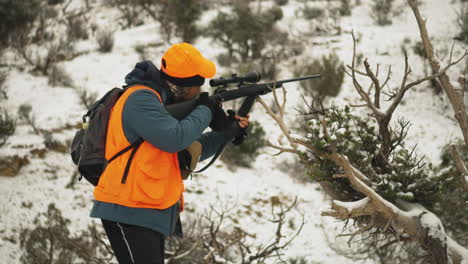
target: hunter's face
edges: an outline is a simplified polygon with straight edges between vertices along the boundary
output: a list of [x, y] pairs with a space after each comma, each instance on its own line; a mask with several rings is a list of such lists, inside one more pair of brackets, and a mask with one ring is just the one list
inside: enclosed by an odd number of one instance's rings
[[176, 97], [176, 101], [179, 102], [188, 101], [194, 99], [199, 95], [201, 90], [201, 86], [193, 86], [185, 88], [184, 87], [184, 91], [180, 96]]

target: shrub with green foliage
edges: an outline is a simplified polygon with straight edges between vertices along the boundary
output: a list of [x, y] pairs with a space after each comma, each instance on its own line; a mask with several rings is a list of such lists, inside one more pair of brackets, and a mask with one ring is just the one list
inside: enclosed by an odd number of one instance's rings
[[113, 7], [117, 2], [123, 18], [127, 20], [127, 28], [139, 22], [134, 18], [138, 18], [142, 12], [146, 13], [156, 22], [160, 24], [160, 29], [167, 43], [171, 43], [174, 36], [181, 38], [183, 42], [193, 43], [200, 34], [200, 29], [196, 26], [196, 21], [200, 18], [206, 3], [202, 0], [178, 0], [164, 1], [142, 0], [108, 0]]
[[67, 19], [67, 31], [68, 39], [71, 40], [77, 40], [84, 39], [84, 40], [88, 39], [89, 35], [87, 29], [87, 25], [86, 18], [81, 16], [72, 16]]
[[317, 97], [323, 100], [327, 97], [334, 97], [338, 95], [344, 80], [344, 71], [342, 62], [336, 53], [332, 53], [327, 56], [322, 57], [303, 64], [299, 64], [294, 71], [295, 76], [301, 76], [317, 74], [321, 75], [320, 79], [315, 79], [303, 81], [300, 84], [306, 96], [311, 97]]
[[350, 0], [340, 0], [340, 4], [341, 4], [339, 8], [340, 14], [340, 15], [345, 16], [350, 16], [351, 14], [351, 9]]
[[465, 8], [462, 8], [458, 14], [457, 21], [457, 23], [459, 27], [460, 32], [457, 37], [458, 40], [462, 41], [467, 44], [468, 44], [468, 8], [464, 7]]
[[19, 32], [24, 31], [29, 32], [30, 27], [32, 26], [38, 15], [40, 10], [42, 1], [40, 0], [24, 0], [20, 1], [16, 0], [0, 0], [0, 49], [11, 44], [11, 38]]
[[18, 114], [19, 120], [20, 120], [31, 126], [35, 134], [40, 135], [41, 135], [41, 131], [38, 129], [35, 116], [32, 112], [32, 106], [29, 104], [25, 103], [25, 104], [20, 105], [18, 109]]
[[348, 0], [342, 0], [338, 1], [303, 1], [303, 5], [296, 10], [296, 14], [300, 16], [309, 21], [307, 28], [303, 28], [302, 30], [307, 30], [306, 34], [312, 36], [316, 36], [320, 35], [324, 36], [337, 35], [341, 34], [341, 23], [340, 21], [342, 16], [350, 14], [351, 9], [350, 9]]
[[216, 17], [211, 21], [207, 29], [207, 35], [211, 37], [226, 49], [226, 55], [223, 55], [223, 63], [227, 65], [240, 64], [251, 65], [251, 70], [257, 70], [266, 75], [271, 71], [269, 66], [274, 64], [271, 58], [274, 54], [277, 61], [281, 59], [287, 51], [288, 43], [289, 42], [287, 33], [280, 31], [275, 25], [283, 16], [282, 9], [278, 6], [274, 6], [260, 13], [255, 13], [249, 5], [249, 1], [237, 1], [233, 7], [232, 12], [226, 12], [220, 11]]
[[231, 144], [227, 145], [224, 150], [220, 158], [230, 169], [234, 169], [236, 167], [243, 167], [250, 168], [252, 163], [254, 162], [259, 153], [260, 149], [266, 145], [266, 141], [265, 137], [266, 133], [260, 123], [254, 121], [251, 122], [247, 132], [248, 136], [241, 145], [235, 146]]
[[195, 22], [199, 19], [202, 13], [203, 7], [201, 0], [172, 0], [168, 2], [167, 10], [163, 11], [165, 20], [161, 21], [161, 23], [172, 23], [174, 26], [175, 36], [180, 37], [182, 41], [190, 43], [196, 40], [200, 33], [200, 29], [196, 26]]
[[141, 25], [143, 22], [141, 14], [145, 11], [144, 7], [142, 5], [147, 3], [153, 5], [157, 1], [145, 0], [105, 0], [104, 3], [111, 8], [117, 8], [121, 15], [118, 19], [118, 24], [124, 29], [126, 29], [135, 26]]
[[305, 257], [297, 257], [293, 258], [289, 258], [287, 261], [287, 264], [308, 264], [309, 262], [307, 261]]
[[[398, 199], [419, 203], [432, 211], [437, 203], [444, 194], [444, 185], [448, 183], [450, 179], [432, 166], [427, 166], [416, 155], [413, 148], [410, 152], [401, 144], [397, 144], [392, 150], [389, 157], [388, 164], [383, 165], [378, 162], [378, 155], [381, 144], [377, 125], [373, 119], [359, 117], [350, 113], [349, 106], [342, 109], [333, 106], [324, 112], [322, 119], [326, 122], [329, 135], [324, 135], [321, 123], [314, 119], [308, 121], [308, 132], [307, 137], [311, 144], [321, 152], [330, 154], [332, 146], [336, 147], [338, 153], [346, 155], [354, 166], [370, 179], [372, 188], [387, 200], [393, 203]], [[332, 175], [342, 173], [340, 168], [333, 161], [305, 153], [303, 157], [311, 177], [315, 180], [329, 182], [336, 190], [342, 200], [354, 200], [362, 198], [362, 194], [358, 193], [351, 187], [346, 179], [333, 178]], [[398, 141], [404, 140], [404, 132], [402, 136]]]
[[16, 129], [16, 124], [14, 119], [9, 116], [8, 112], [5, 111], [0, 108], [0, 147], [2, 147], [7, 141], [9, 137], [13, 135]]
[[[444, 194], [434, 207], [434, 213], [439, 216], [445, 227], [450, 234], [457, 242], [466, 247], [468, 246], [468, 238], [467, 234], [468, 226], [467, 218], [468, 220], [468, 208], [466, 205], [466, 201], [468, 201], [468, 193], [461, 188], [459, 180], [460, 178], [460, 174], [450, 153], [450, 143], [443, 148], [441, 157], [442, 161], [438, 169], [444, 178], [448, 179], [448, 183], [443, 186], [443, 192]], [[460, 155], [465, 164], [468, 164], [468, 152], [463, 150], [462, 146], [465, 142], [461, 141], [456, 142], [457, 148]]]
[[280, 6], [283, 6], [288, 4], [289, 0], [275, 0], [275, 3]]
[[52, 86], [56, 86], [73, 87], [74, 83], [71, 77], [68, 73], [63, 67], [63, 65], [59, 66], [60, 65], [54, 65], [53, 68], [52, 66], [48, 75], [49, 79], [48, 80], [48, 84]]
[[114, 46], [114, 31], [110, 29], [104, 29], [104, 28], [97, 31], [96, 36], [96, 40], [98, 44], [98, 50], [103, 53], [106, 53], [111, 52]]
[[373, 13], [371, 15], [375, 22], [379, 25], [383, 26], [392, 24], [392, 5], [394, 0], [375, 0], [372, 5], [372, 9]]
[[62, 264], [81, 263], [108, 263], [112, 258], [112, 256], [103, 244], [103, 241], [99, 239], [97, 231], [95, 227], [90, 227], [89, 231], [84, 231], [74, 237], [69, 229], [70, 220], [63, 217], [61, 211], [53, 204], [49, 204], [47, 212], [38, 214], [35, 219], [33, 228], [25, 228], [20, 231], [20, 246], [23, 251], [21, 258], [21, 263], [58, 263]]
[[[0, 147], [2, 147], [7, 141], [9, 137], [13, 135], [16, 129], [16, 123], [15, 121], [3, 107], [0, 107]], [[4, 101], [3, 100], [8, 98], [8, 97], [5, 90], [4, 89], [4, 81], [5, 83], [7, 77], [7, 73], [1, 72], [0, 73], [0, 102]]]
[[324, 16], [325, 12], [323, 8], [317, 7], [305, 6], [302, 10], [302, 12], [305, 18], [309, 20], [311, 20], [319, 18], [323, 16]]
[[55, 5], [60, 4], [64, 2], [64, 0], [47, 0], [47, 4], [51, 5]]
[[[435, 213], [445, 222], [444, 215], [448, 222], [446, 229], [449, 234], [460, 232], [458, 236], [466, 236], [466, 224], [460, 224], [461, 219], [466, 219], [467, 211], [463, 208], [463, 204], [467, 197], [453, 195], [455, 188], [446, 188], [453, 183], [453, 177], [449, 176], [446, 169], [436, 168], [429, 164], [425, 164], [423, 159], [418, 157], [414, 148], [407, 149], [404, 143], [407, 132], [408, 123], [401, 120], [391, 129], [394, 133], [388, 159], [383, 164], [380, 150], [382, 143], [377, 123], [374, 118], [357, 116], [352, 114], [348, 105], [343, 109], [333, 106], [331, 108], [318, 110], [312, 119], [307, 122], [307, 142], [315, 147], [322, 155], [317, 155], [311, 152], [304, 153], [301, 158], [311, 178], [319, 183], [334, 199], [342, 201], [356, 201], [364, 198], [363, 194], [355, 190], [347, 179], [333, 176], [342, 174], [343, 170], [325, 155], [332, 153], [333, 149], [347, 157], [352, 165], [359, 169], [369, 180], [368, 186], [389, 202], [396, 204], [400, 201], [406, 201], [420, 204], [430, 211]], [[396, 239], [394, 230], [378, 227], [374, 227], [363, 236], [362, 242], [348, 254], [354, 259], [366, 259], [373, 258], [384, 263], [431, 263], [420, 247], [411, 242]], [[375, 220], [364, 216], [355, 218], [352, 225], [345, 224], [344, 228], [348, 233], [352, 233]], [[459, 203], [460, 207], [453, 207], [452, 203]], [[324, 123], [327, 129], [325, 134], [323, 127]], [[393, 239], [397, 243], [388, 243]]]

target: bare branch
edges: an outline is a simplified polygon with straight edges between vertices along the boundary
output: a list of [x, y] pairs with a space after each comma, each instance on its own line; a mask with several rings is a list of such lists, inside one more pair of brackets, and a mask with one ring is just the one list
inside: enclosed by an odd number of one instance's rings
[[301, 152], [295, 149], [289, 148], [284, 148], [273, 144], [267, 141], [266, 146], [279, 150], [279, 152], [273, 156], [277, 156], [284, 153], [291, 153], [299, 155], [301, 154]]
[[364, 76], [369, 77], [369, 75], [354, 68], [349, 65], [346, 66], [351, 70], [354, 71], [360, 75]]
[[348, 106], [357, 108], [362, 107], [367, 107], [367, 104], [364, 104], [358, 105], [351, 104]]
[[463, 191], [468, 192], [468, 171], [454, 144], [451, 144], [450, 149], [451, 154], [453, 158], [460, 173], [459, 176], [459, 180], [461, 187], [465, 190]]
[[[370, 66], [367, 60], [367, 58], [364, 62], [364, 64], [367, 74], [372, 81], [373, 85], [374, 86], [376, 90], [374, 96], [374, 103], [376, 107], [376, 108], [380, 108], [380, 93], [379, 91], [380, 85], [379, 81], [376, 76], [377, 74], [374, 75], [374, 74], [370, 68]], [[378, 71], [378, 65], [377, 67], [377, 73]]]
[[[356, 90], [372, 111], [376, 117], [380, 119], [384, 117], [384, 113], [379, 110], [374, 104], [371, 100], [369, 94], [365, 92], [361, 85], [357, 80], [355, 75], [356, 71], [354, 65], [355, 56], [356, 48], [356, 40], [353, 32], [352, 31], [353, 45], [353, 60], [352, 67], [350, 67], [351, 71], [351, 76], [353, 80], [353, 84]], [[370, 73], [368, 72], [366, 75]]]
[[[447, 95], [455, 113], [455, 117], [458, 122], [464, 138], [465, 143], [465, 147], [468, 148], [468, 114], [464, 103], [462, 94], [453, 87], [447, 74], [444, 72], [437, 77], [443, 89]], [[433, 70], [434, 73], [439, 73], [440, 67], [439, 61], [437, 59], [434, 54], [433, 47], [430, 41], [426, 26], [424, 21], [420, 13], [416, 0], [407, 0], [412, 9], [418, 24], [419, 29], [425, 52]], [[456, 61], [455, 64], [459, 62], [467, 53], [466, 49], [463, 57]], [[449, 65], [451, 65], [452, 51], [451, 52]]]
[[[263, 107], [267, 112], [277, 123], [280, 127], [282, 131], [282, 132], [286, 137], [290, 143], [293, 148], [297, 148], [297, 146], [296, 144], [291, 138], [289, 130], [285, 124], [281, 116], [276, 115], [272, 110], [264, 101], [261, 97], [257, 97], [257, 100]], [[284, 114], [284, 110], [283, 108], [283, 112]]]

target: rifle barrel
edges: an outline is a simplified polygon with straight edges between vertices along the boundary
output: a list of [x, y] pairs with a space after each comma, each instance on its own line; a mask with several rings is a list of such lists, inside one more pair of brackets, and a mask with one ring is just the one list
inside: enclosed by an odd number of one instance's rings
[[[277, 81], [275, 82], [277, 83], [286, 83], [290, 82], [306, 80], [309, 79], [318, 78], [322, 75], [318, 74], [317, 75], [313, 75], [307, 76], [296, 78], [289, 79]], [[276, 83], [274, 82], [272, 82], [272, 83]]]

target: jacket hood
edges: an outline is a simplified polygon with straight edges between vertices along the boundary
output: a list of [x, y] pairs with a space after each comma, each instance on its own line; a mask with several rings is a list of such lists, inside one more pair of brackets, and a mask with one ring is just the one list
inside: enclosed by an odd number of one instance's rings
[[159, 70], [150, 60], [146, 60], [137, 63], [132, 71], [126, 75], [125, 80], [126, 85], [125, 88], [132, 85], [139, 85], [137, 84], [148, 86], [158, 92], [161, 96], [163, 103], [165, 103], [173, 97], [172, 93], [169, 88], [165, 80], [163, 79]]

